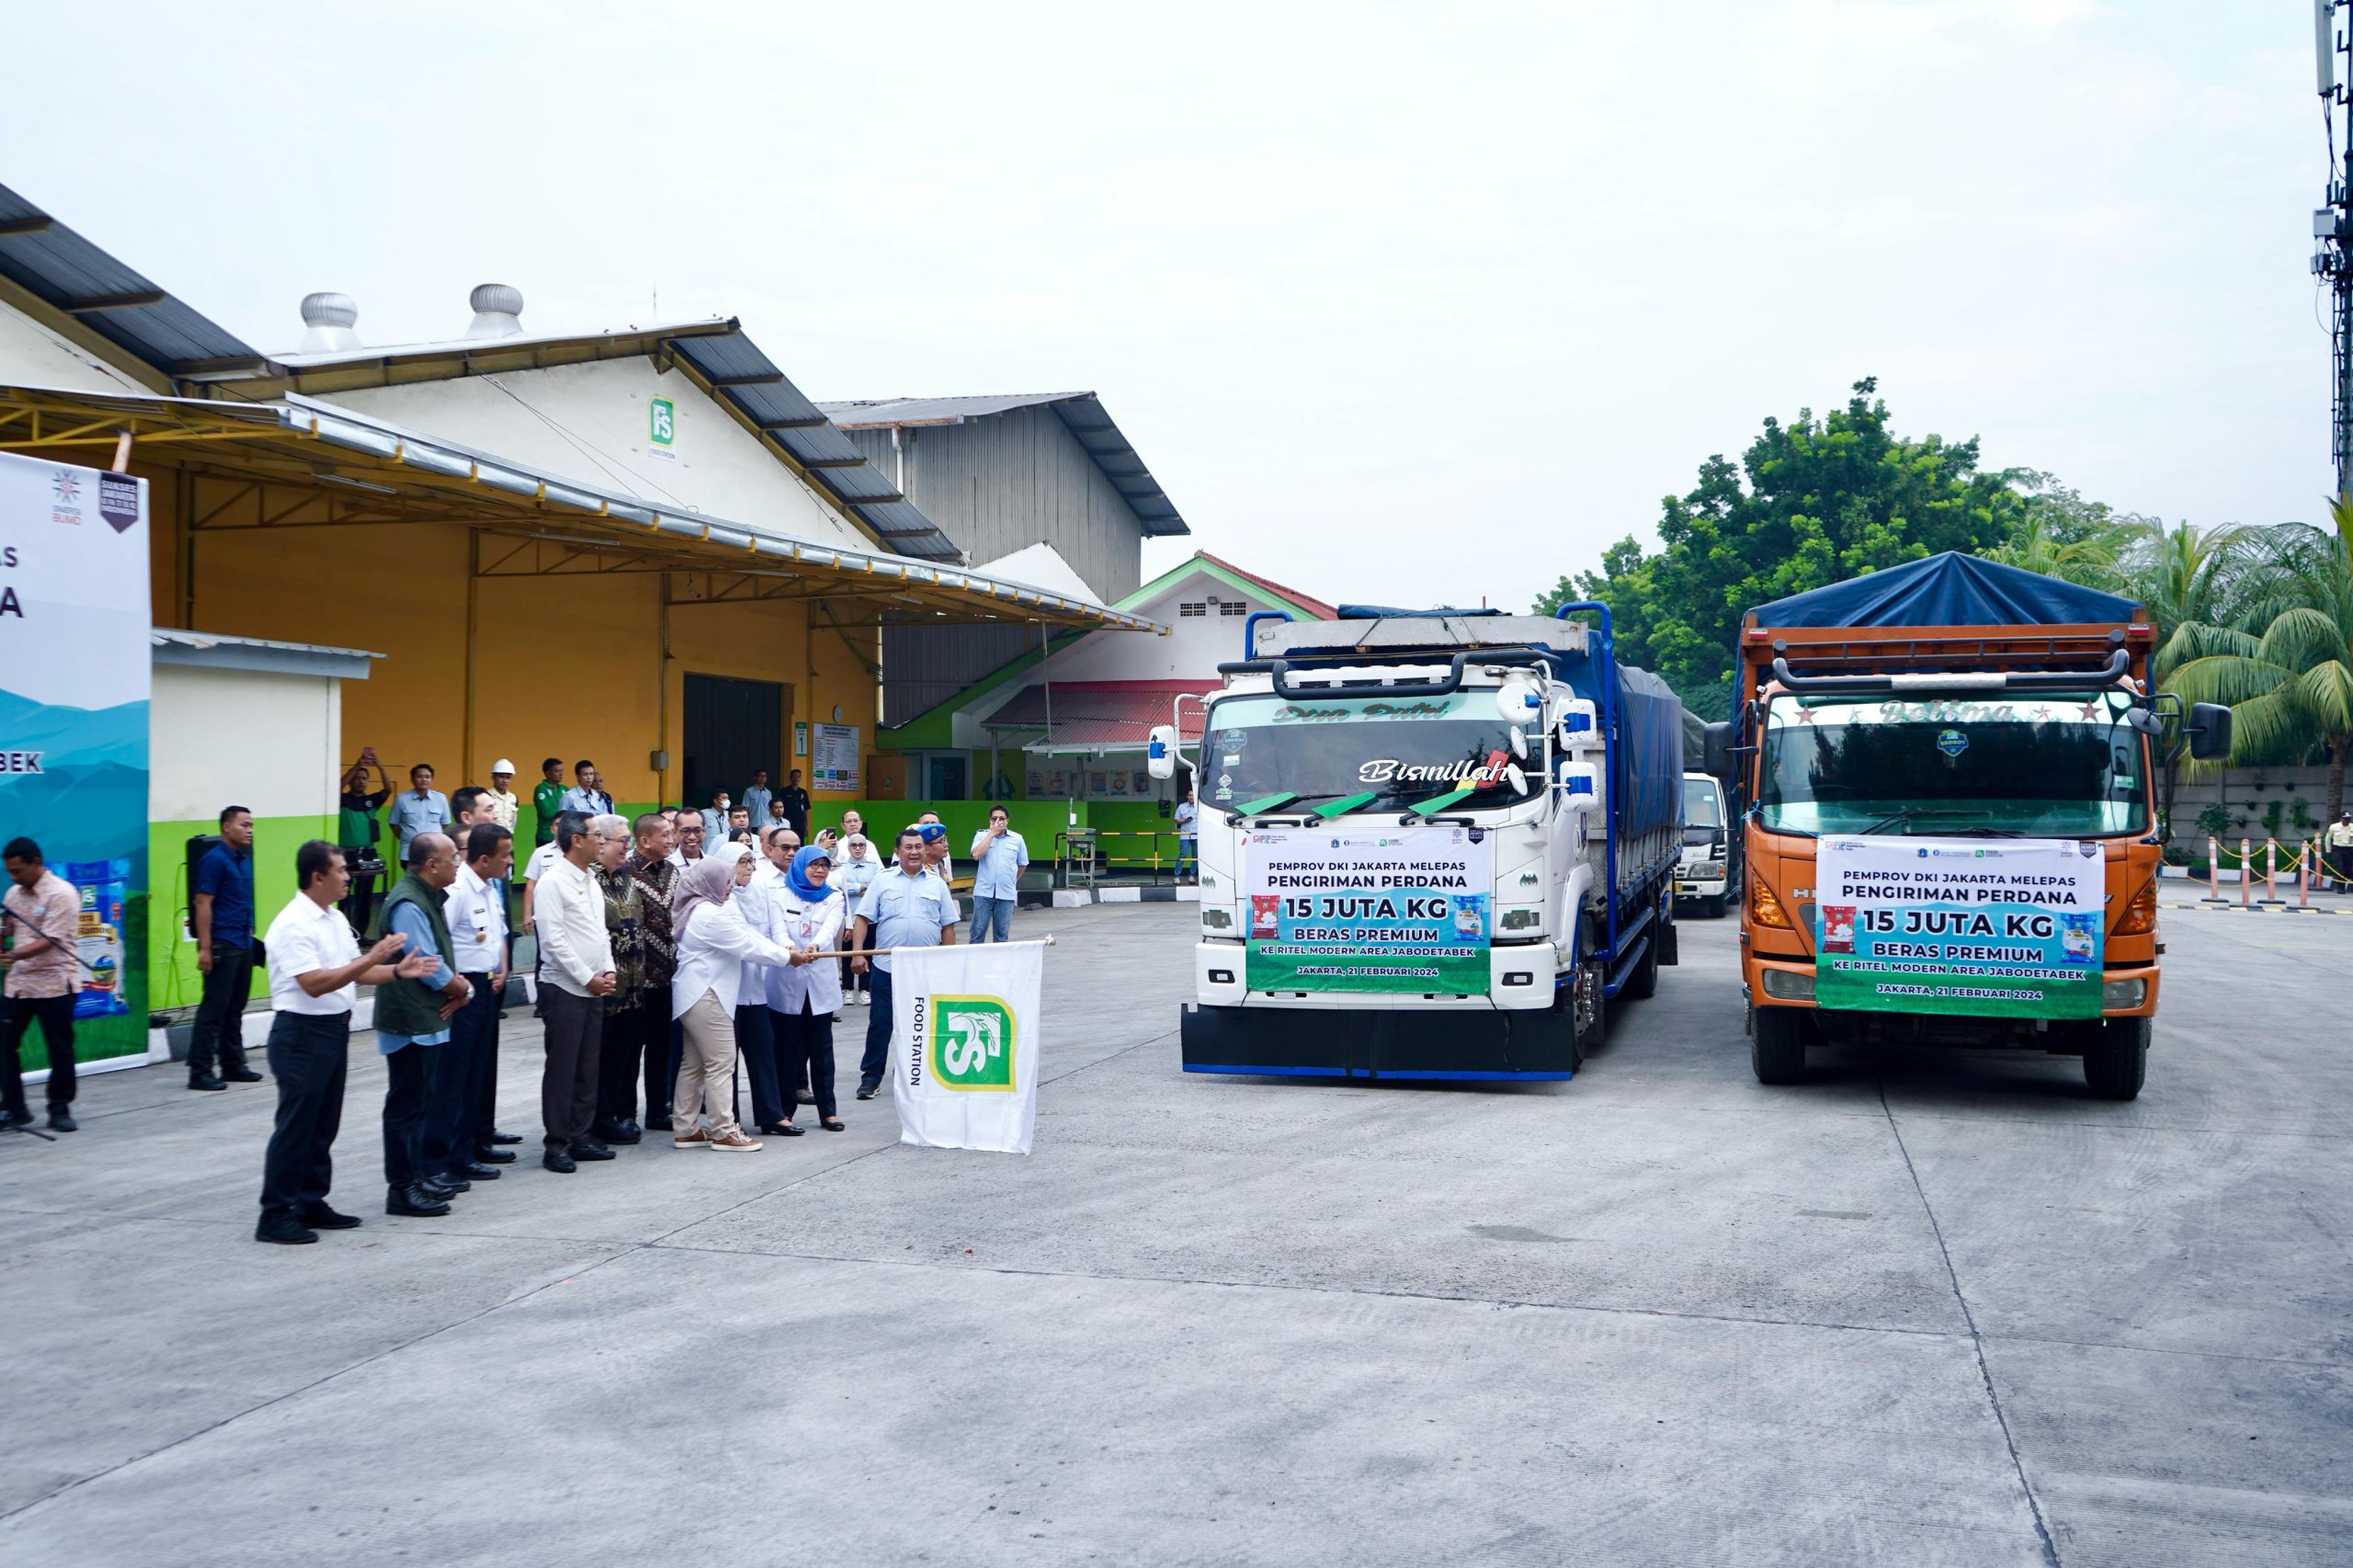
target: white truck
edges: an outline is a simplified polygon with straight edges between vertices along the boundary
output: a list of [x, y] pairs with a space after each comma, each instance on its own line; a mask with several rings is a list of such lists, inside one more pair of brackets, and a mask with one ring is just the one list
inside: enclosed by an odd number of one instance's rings
[[1722, 918], [1739, 887], [1739, 835], [1731, 829], [1724, 782], [1702, 772], [1685, 773], [1683, 786], [1683, 846], [1675, 875], [1674, 892], [1678, 911], [1694, 910], [1714, 918]]
[[[1447, 1080], [1569, 1078], [1601, 1035], [1608, 998], [1649, 996], [1675, 955], [1671, 881], [1680, 845], [1683, 731], [1679, 700], [1656, 676], [1615, 663], [1605, 608], [1574, 604], [1553, 618], [1345, 607], [1335, 622], [1254, 615], [1201, 722], [1195, 768], [1201, 875], [1195, 999], [1181, 1017], [1184, 1070], [1199, 1073]], [[1152, 768], [1172, 777], [1181, 752], [1175, 725], [1155, 733]]]

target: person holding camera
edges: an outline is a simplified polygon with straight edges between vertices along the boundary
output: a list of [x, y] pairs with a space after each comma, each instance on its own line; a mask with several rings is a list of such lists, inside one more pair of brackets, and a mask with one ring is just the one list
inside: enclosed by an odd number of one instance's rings
[[[357, 933], [371, 926], [380, 881], [386, 867], [381, 853], [382, 827], [379, 813], [394, 790], [391, 779], [379, 760], [374, 746], [368, 745], [344, 777], [339, 804], [337, 846], [342, 851], [349, 891], [339, 907]], [[369, 789], [371, 772], [379, 787]]]

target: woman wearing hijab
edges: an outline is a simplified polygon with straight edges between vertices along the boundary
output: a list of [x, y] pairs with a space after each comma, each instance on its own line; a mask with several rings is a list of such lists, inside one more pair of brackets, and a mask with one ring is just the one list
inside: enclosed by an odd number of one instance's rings
[[744, 846], [721, 845], [680, 873], [674, 885], [673, 933], [676, 954], [672, 993], [673, 1014], [683, 1025], [684, 1045], [674, 1094], [674, 1148], [709, 1148], [723, 1152], [756, 1152], [763, 1145], [744, 1134], [733, 1116], [734, 1010], [745, 964], [807, 965], [807, 957], [790, 953], [751, 928], [732, 898], [736, 888], [750, 880], [753, 866]]
[[[870, 842], [861, 832], [851, 831], [842, 840], [847, 855], [834, 866], [828, 882], [843, 896], [846, 915], [853, 916], [865, 892], [883, 869], [881, 860], [872, 854]], [[851, 957], [840, 959], [840, 982], [845, 1002], [867, 1003], [868, 999], [864, 977], [853, 971]], [[845, 932], [844, 947], [854, 945], [854, 922]], [[845, 817], [845, 827], [858, 815], [852, 812]]]
[[[778, 937], [803, 962], [768, 973], [768, 1005], [779, 1027], [777, 1046], [782, 1083], [798, 1085], [804, 1069], [822, 1129], [837, 1131], [846, 1127], [836, 1113], [833, 1024], [842, 1004], [838, 967], [832, 960], [815, 956], [837, 949], [848, 915], [844, 892], [830, 884], [831, 858], [823, 847], [813, 845], [800, 850], [771, 891]], [[793, 1107], [788, 1105], [785, 1119], [789, 1125]]]

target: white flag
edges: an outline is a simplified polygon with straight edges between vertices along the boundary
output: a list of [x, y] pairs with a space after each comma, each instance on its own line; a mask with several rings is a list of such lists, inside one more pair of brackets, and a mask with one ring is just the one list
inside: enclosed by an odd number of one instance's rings
[[892, 955], [893, 1026], [888, 1070], [904, 1144], [1028, 1153], [1034, 1131], [1043, 941], [900, 949]]

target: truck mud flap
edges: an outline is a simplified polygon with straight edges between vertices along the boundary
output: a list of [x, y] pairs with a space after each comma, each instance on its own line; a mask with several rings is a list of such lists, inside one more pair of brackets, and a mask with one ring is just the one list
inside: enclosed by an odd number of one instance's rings
[[1335, 1010], [1186, 1005], [1181, 1020], [1182, 1064], [1188, 1073], [1434, 1081], [1565, 1080], [1574, 1074], [1575, 1053], [1566, 1010], [1428, 1012], [1394, 1009]]

